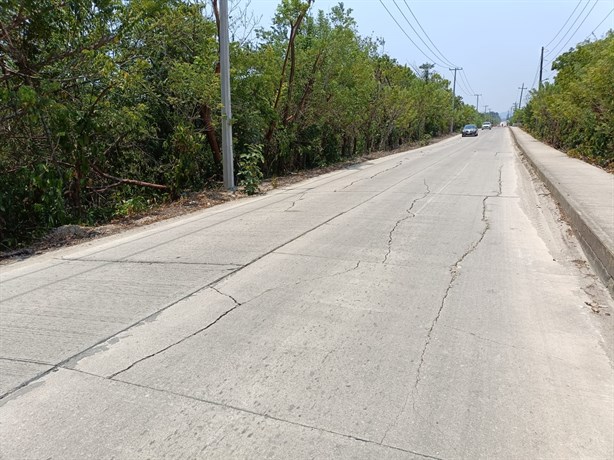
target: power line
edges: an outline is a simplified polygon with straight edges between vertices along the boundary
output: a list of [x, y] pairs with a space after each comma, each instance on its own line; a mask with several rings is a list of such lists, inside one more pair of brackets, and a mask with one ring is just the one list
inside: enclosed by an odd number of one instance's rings
[[461, 79], [458, 80], [459, 87], [463, 93], [464, 94], [469, 97], [473, 96], [473, 93], [466, 88]]
[[[548, 56], [552, 54], [554, 49], [557, 49], [560, 44], [566, 37], [572, 29], [583, 14], [586, 9], [589, 5], [591, 0], [587, 0], [586, 4], [584, 6], [574, 21], [569, 27], [567, 31], [559, 40], [553, 47], [552, 50], [547, 53], [547, 57]], [[595, 0], [593, 7], [595, 6], [598, 0]]]
[[[411, 37], [387, 7], [383, 0], [379, 0], [380, 3], [402, 32], [418, 51], [434, 64], [440, 67], [445, 68], [449, 66], [456, 68], [457, 66], [452, 63], [445, 56], [437, 47], [430, 38], [409, 6], [406, 0], [403, 0], [407, 8], [428, 40], [438, 52], [437, 54], [425, 41], [399, 6], [396, 0], [393, 0], [393, 2], [407, 23], [421, 42], [423, 43], [433, 56], [428, 55]], [[460, 88], [465, 95], [470, 96], [475, 93], [468, 80], [466, 73], [461, 68], [461, 78], [458, 82]], [[448, 63], [448, 65], [443, 66], [438, 57], [442, 57], [444, 62]], [[414, 65], [412, 67], [415, 73], [419, 74]], [[437, 59], [432, 59], [434, 55]]]
[[567, 41], [559, 50], [557, 54], [561, 54], [560, 53], [577, 33], [580, 28], [584, 23], [591, 13], [599, 1], [597, 0], [594, 1], [593, 5], [587, 14]]
[[428, 40], [438, 52], [441, 58], [443, 58], [443, 61], [449, 65], [453, 67], [458, 67], [454, 64], [448, 59], [445, 56], [438, 48], [435, 44], [431, 39], [428, 34], [421, 25], [419, 21], [411, 9], [409, 5], [406, 0], [403, 0], [407, 8], [418, 25]]
[[557, 37], [560, 33], [565, 27], [575, 12], [582, 2], [582, 0], [579, 0], [576, 6], [563, 25], [552, 39], [545, 46], [546, 49]]
[[409, 65], [416, 75], [419, 75], [420, 73], [420, 72], [415, 62], [409, 63], [406, 60], [406, 64]]
[[463, 69], [461, 72], [461, 79], [463, 79], [467, 85], [470, 91], [470, 93], [475, 93], [475, 92], [469, 82], [468, 76], [467, 76], [465, 71]]
[[432, 60], [429, 56], [424, 53], [411, 38], [388, 9], [382, 0], [379, 0], [382, 5], [389, 15], [394, 21], [401, 30], [403, 33], [409, 40], [428, 60]]
[[538, 63], [533, 82], [531, 85], [531, 89], [534, 89], [537, 81], [538, 79], [539, 72], [540, 68], [540, 64]]
[[461, 75], [461, 79], [459, 79], [458, 84], [459, 82], [459, 86], [462, 91], [466, 96], [471, 97], [474, 95], [474, 92], [467, 88], [467, 87], [462, 78], [462, 73]]
[[[586, 40], [592, 35], [593, 35], [596, 30], [614, 13], [614, 8], [609, 11], [606, 15], [593, 30], [585, 39]], [[548, 80], [556, 75], [556, 70], [550, 69], [547, 74], [543, 80]], [[588, 17], [588, 13], [587, 15], [580, 25], [578, 27], [572, 36], [568, 41], [563, 47], [564, 48], [571, 39], [577, 32], [584, 22]], [[552, 60], [545, 60], [545, 62], [552, 62], [556, 59], [556, 55]], [[595, 7], [596, 3], [592, 6]], [[590, 15], [590, 10], [589, 13]]]
[[604, 18], [595, 28], [586, 38], [585, 40], [589, 38], [590, 36], [594, 34], [594, 33], [608, 18], [613, 12], [614, 14], [614, 8], [611, 10], [610, 10]]
[[[436, 56], [436, 54], [421, 37], [408, 19], [397, 3], [396, 0], [393, 0], [393, 2], [407, 23], [414, 32], [416, 35], [420, 40], [432, 54]], [[446, 67], [440, 63], [436, 62], [438, 61], [429, 57], [428, 58], [441, 67]], [[420, 49], [420, 50], [426, 57], [426, 54]]]

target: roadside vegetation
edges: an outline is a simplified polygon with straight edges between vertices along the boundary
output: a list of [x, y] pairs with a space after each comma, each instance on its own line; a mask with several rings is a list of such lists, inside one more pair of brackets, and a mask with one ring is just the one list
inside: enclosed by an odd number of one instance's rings
[[610, 32], [604, 39], [580, 44], [574, 49], [561, 55], [553, 62], [552, 69], [558, 72], [553, 83], [546, 82], [541, 89], [532, 92], [530, 102], [523, 108], [515, 112], [512, 122], [522, 124], [527, 131], [556, 148], [565, 151], [571, 156], [581, 158], [614, 173], [614, 32]]
[[[0, 17], [0, 249], [18, 248], [56, 227], [68, 224], [94, 225], [135, 213], [192, 192], [218, 186], [221, 178], [220, 101], [217, 1], [159, 0], [73, 0], [5, 0]], [[282, 0], [270, 28], [259, 28], [238, 4], [234, 4], [231, 49], [234, 146], [238, 179], [248, 193], [256, 193], [261, 180], [303, 169], [325, 166], [373, 151], [393, 149], [407, 142], [425, 142], [448, 131], [453, 113], [451, 83], [426, 63], [414, 71], [383, 53], [379, 39], [359, 36], [352, 14], [340, 4], [327, 12], [313, 10], [312, 1]], [[481, 123], [483, 117], [457, 97], [454, 121], [458, 131], [466, 123]]]

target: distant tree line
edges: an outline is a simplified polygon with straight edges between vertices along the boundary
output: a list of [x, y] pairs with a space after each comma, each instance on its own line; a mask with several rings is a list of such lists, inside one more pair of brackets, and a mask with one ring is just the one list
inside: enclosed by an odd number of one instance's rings
[[604, 39], [579, 44], [575, 49], [561, 55], [553, 62], [552, 69], [558, 71], [553, 83], [546, 82], [541, 89], [532, 91], [530, 100], [524, 108], [515, 112], [513, 121], [520, 123], [532, 134], [557, 148], [566, 151], [569, 155], [582, 158], [614, 172], [614, 32], [609, 32]]
[[[0, 15], [0, 248], [16, 247], [58, 225], [73, 223], [94, 224], [142, 209], [151, 204], [218, 183], [221, 175], [220, 92], [218, 53], [219, 18], [217, 0], [206, 2], [190, 0], [4, 0]], [[408, 141], [424, 141], [447, 132], [452, 115], [456, 126], [481, 122], [481, 116], [458, 96], [453, 115], [450, 83], [425, 63], [417, 73], [381, 52], [381, 42], [371, 37], [360, 37], [350, 11], [339, 4], [327, 12], [312, 10], [312, 0], [281, 0], [270, 28], [246, 34], [254, 25], [245, 11], [234, 10], [231, 49], [234, 144], [238, 177], [253, 193], [261, 177], [334, 163], [357, 154], [396, 147]]]

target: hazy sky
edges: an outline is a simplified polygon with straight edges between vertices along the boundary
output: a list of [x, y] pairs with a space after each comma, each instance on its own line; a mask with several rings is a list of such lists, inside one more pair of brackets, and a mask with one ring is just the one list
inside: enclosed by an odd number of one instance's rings
[[[537, 86], [539, 60], [541, 47], [546, 46], [543, 78], [552, 77], [551, 61], [558, 55], [590, 36], [601, 38], [607, 30], [614, 29], [614, 0], [394, 0], [364, 0], [345, 0], [345, 8], [352, 8], [360, 35], [379, 37], [385, 39], [385, 52], [401, 63], [417, 67], [425, 62], [434, 62], [439, 65], [434, 69], [452, 81], [451, 63], [464, 69], [464, 75], [457, 76], [457, 92], [466, 103], [476, 104], [474, 93], [481, 93], [479, 104], [482, 112], [486, 103], [492, 111], [505, 112], [519, 99], [522, 84], [529, 88]], [[258, 16], [262, 15], [261, 26], [268, 27], [278, 2], [273, 0], [252, 0], [249, 8]], [[327, 11], [339, 0], [316, 0], [312, 8]], [[422, 39], [430, 47], [430, 51], [412, 29], [407, 20], [419, 32]], [[417, 46], [404, 34], [400, 25]], [[425, 30], [432, 43], [419, 27]], [[390, 11], [394, 18], [387, 12], [383, 5]], [[419, 22], [418, 26], [411, 12]]]

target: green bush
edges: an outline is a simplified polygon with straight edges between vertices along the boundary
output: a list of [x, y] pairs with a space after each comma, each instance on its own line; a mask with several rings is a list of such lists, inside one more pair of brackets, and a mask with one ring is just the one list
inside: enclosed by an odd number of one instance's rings
[[614, 166], [614, 99], [611, 92], [614, 87], [614, 33], [609, 33], [605, 39], [580, 44], [575, 49], [561, 55], [553, 62], [553, 67], [558, 73], [553, 84], [546, 83], [541, 89], [532, 93], [532, 98], [526, 106], [515, 114], [513, 121], [522, 124], [530, 133], [557, 148], [566, 151], [572, 156], [588, 160], [606, 168]]
[[240, 179], [240, 184], [245, 188], [245, 192], [249, 195], [253, 195], [259, 191], [259, 186], [263, 177], [261, 166], [264, 161], [263, 150], [263, 146], [259, 144], [251, 144], [247, 146], [247, 150], [240, 155], [238, 176]]

